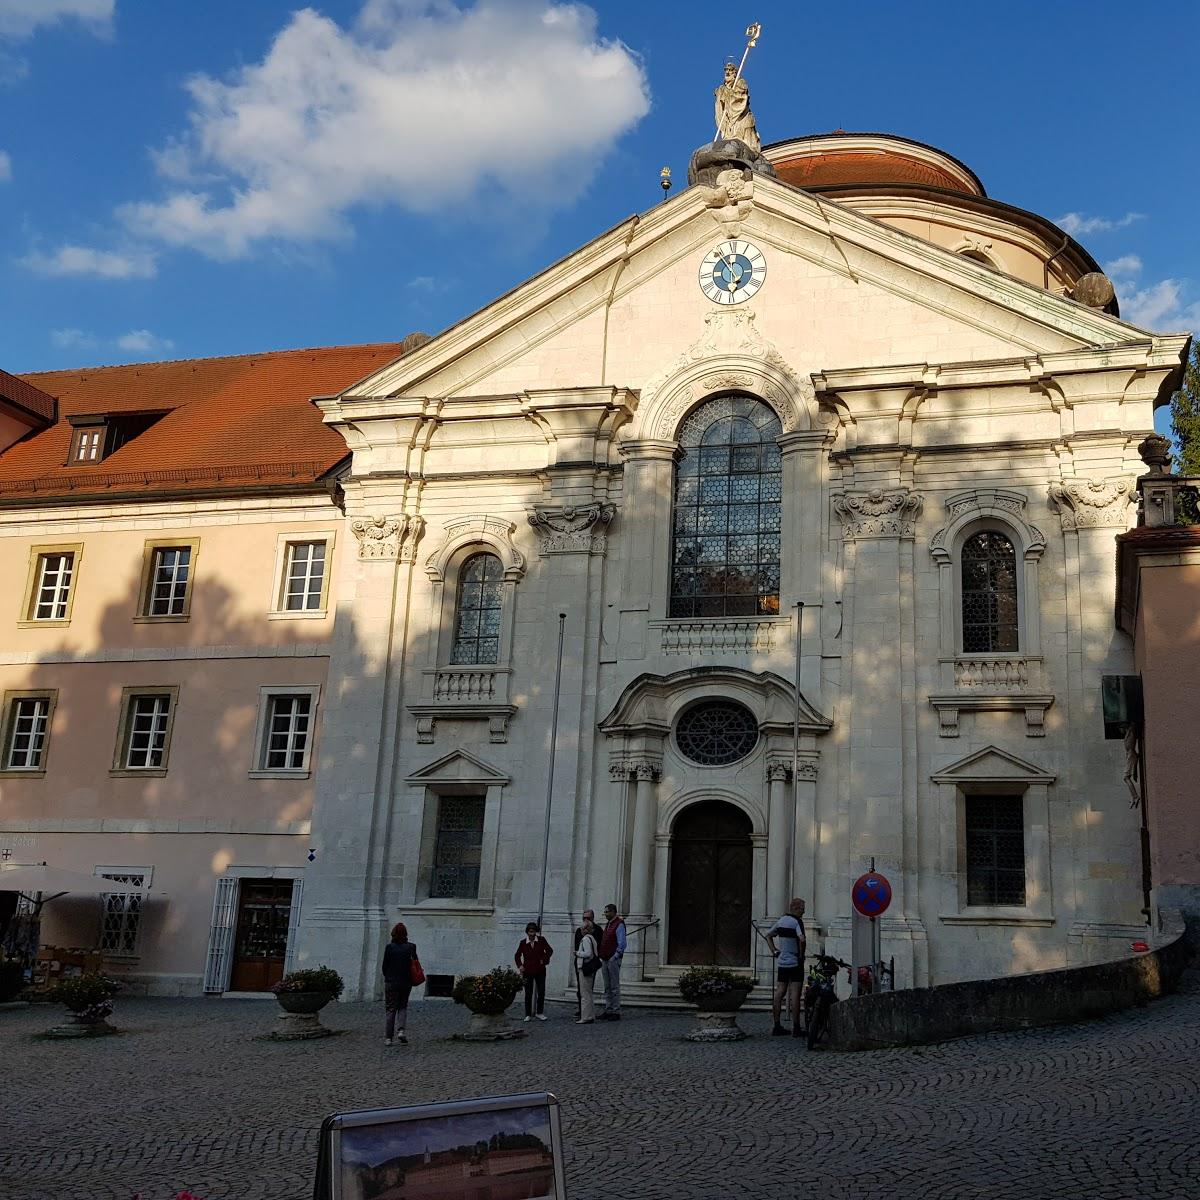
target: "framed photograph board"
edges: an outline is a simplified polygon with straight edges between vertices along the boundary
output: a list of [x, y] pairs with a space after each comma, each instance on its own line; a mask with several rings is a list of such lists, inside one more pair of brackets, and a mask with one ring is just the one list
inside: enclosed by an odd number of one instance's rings
[[516, 1095], [333, 1114], [324, 1120], [321, 1131], [314, 1200], [566, 1200], [558, 1100], [548, 1092]]

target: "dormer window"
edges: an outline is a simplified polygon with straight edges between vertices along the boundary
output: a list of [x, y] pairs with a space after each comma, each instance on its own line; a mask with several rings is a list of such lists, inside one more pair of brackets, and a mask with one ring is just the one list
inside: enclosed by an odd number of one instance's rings
[[96, 462], [104, 457], [104, 447], [106, 428], [103, 422], [76, 428], [74, 434], [71, 457], [71, 463], [85, 463]]
[[126, 443], [147, 430], [165, 414], [161, 412], [134, 412], [128, 413], [76, 415], [67, 418], [73, 428], [69, 465], [85, 465], [99, 462], [114, 453]]

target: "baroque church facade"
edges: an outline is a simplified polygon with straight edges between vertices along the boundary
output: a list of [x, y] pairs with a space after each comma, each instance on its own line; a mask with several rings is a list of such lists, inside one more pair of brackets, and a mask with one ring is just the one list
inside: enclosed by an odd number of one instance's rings
[[[775, 175], [732, 169], [620, 225], [395, 364], [316, 404], [353, 453], [340, 485], [361, 552], [345, 562], [329, 689], [300, 954], [333, 964], [369, 994], [386, 928], [402, 916], [432, 971], [458, 973], [505, 961], [526, 921], [539, 915], [562, 949], [581, 909], [615, 902], [635, 932], [625, 972], [633, 995], [658, 995], [688, 963], [764, 968], [758, 930], [797, 895], [807, 898], [810, 927], [833, 953], [850, 956], [850, 883], [873, 862], [894, 887], [881, 942], [904, 987], [1116, 957], [1147, 925], [1137, 823], [1123, 783], [1121, 746], [1104, 740], [1099, 677], [1131, 671], [1130, 644], [1113, 627], [1113, 536], [1130, 524], [1138, 445], [1177, 376], [1187, 338], [1155, 336], [1120, 322], [1088, 253], [1043, 219], [988, 199], [974, 174], [947, 154], [894, 137], [837, 134], [767, 147]], [[560, 613], [563, 635], [560, 703], [553, 708]]]
[[[630, 1001], [669, 997], [687, 965], [714, 962], [769, 976], [761, 933], [795, 895], [807, 899], [810, 943], [851, 956], [851, 882], [874, 862], [894, 889], [880, 935], [899, 987], [994, 976], [1121, 956], [1152, 913], [1120, 742], [1105, 741], [1100, 677], [1133, 673], [1131, 642], [1114, 624], [1114, 538], [1132, 524], [1139, 445], [1178, 380], [1188, 340], [1125, 324], [1090, 254], [1045, 218], [989, 198], [974, 172], [947, 153], [896, 136], [836, 133], [768, 145], [753, 169], [725, 164], [651, 210], [631, 217], [433, 340], [12, 378], [0, 372], [0, 566], [15, 581], [0, 652], [0, 846], [11, 863], [37, 861], [126, 881], [130, 894], [103, 899], [102, 947], [155, 992], [261, 991], [289, 965], [328, 963], [346, 976], [348, 997], [379, 994], [378, 962], [392, 923], [405, 920], [430, 976], [462, 975], [506, 962], [527, 921], [540, 915], [555, 946], [551, 989], [570, 989], [569, 935], [582, 909], [615, 902], [632, 931], [623, 980]], [[48, 905], [43, 940], [83, 945], [95, 906]]]

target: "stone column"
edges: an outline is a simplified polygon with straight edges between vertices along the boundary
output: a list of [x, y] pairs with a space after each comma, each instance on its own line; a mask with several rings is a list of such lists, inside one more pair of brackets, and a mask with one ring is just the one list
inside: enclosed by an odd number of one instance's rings
[[654, 895], [654, 856], [657, 819], [657, 783], [660, 773], [660, 765], [647, 759], [632, 760], [630, 764], [634, 779], [634, 813], [630, 886], [629, 917], [640, 922], [651, 918]]
[[787, 781], [791, 773], [787, 763], [780, 761], [768, 761], [766, 771], [769, 793], [766, 906], [764, 917], [777, 917], [786, 911], [791, 889], [790, 879], [791, 873], [790, 852], [794, 818], [793, 806], [789, 804]]

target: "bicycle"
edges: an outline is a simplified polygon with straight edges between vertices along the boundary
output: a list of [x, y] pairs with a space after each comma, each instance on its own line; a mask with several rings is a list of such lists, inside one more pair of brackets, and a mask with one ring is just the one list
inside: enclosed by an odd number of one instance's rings
[[815, 1049], [827, 1031], [830, 1009], [837, 999], [835, 986], [838, 971], [844, 967], [849, 972], [853, 969], [850, 964], [829, 955], [818, 955], [810, 970], [803, 1000], [807, 1033], [807, 1046], [809, 1050]]

